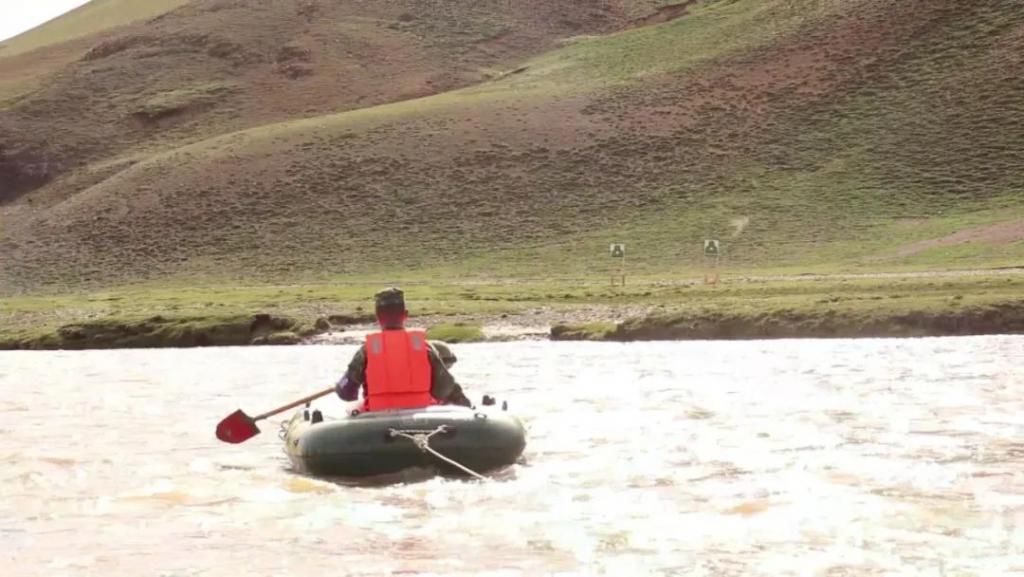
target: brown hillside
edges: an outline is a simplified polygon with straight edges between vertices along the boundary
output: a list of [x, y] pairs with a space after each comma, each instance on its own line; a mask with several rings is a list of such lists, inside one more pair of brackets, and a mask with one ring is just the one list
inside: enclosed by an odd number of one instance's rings
[[[296, 0], [252, 3], [229, 0], [197, 0], [162, 15], [63, 46], [54, 46], [0, 60], [0, 71], [40, 83], [36, 90], [15, 96], [0, 113], [0, 202], [9, 201], [90, 162], [159, 149], [253, 126], [424, 96], [479, 82], [527, 56], [553, 48], [557, 40], [576, 34], [604, 33], [625, 26], [631, 16], [617, 1], [603, 0], [581, 8], [571, 0], [537, 2], [409, 0], [382, 2]], [[63, 58], [89, 43], [76, 60], [41, 79], [32, 76], [39, 64]], [[59, 199], [110, 173], [105, 172], [56, 188]]]
[[[168, 276], [267, 279], [432, 268], [450, 261], [473, 271], [511, 270], [520, 255], [553, 255], [546, 264], [562, 271], [578, 266], [580, 253], [616, 234], [643, 248], [634, 262], [656, 266], [679, 259], [679, 245], [726, 232], [734, 216], [752, 217], [750, 227], [730, 245], [747, 262], [775, 263], [840, 242], [872, 242], [888, 223], [908, 216], [925, 218], [1024, 204], [1024, 15], [1017, 1], [889, 0], [733, 0], [706, 3], [669, 22], [575, 43], [526, 63], [520, 72], [464, 90], [422, 99], [269, 125], [156, 154], [78, 172], [57, 197], [81, 190], [55, 206], [29, 206], [26, 199], [7, 206], [6, 277], [12, 286], [31, 287], [46, 283], [119, 282]], [[188, 140], [196, 134], [243, 126], [255, 110], [289, 110], [278, 118], [322, 114], [293, 82], [313, 93], [322, 73], [285, 79], [277, 62], [252, 63], [268, 79], [263, 98], [237, 86], [257, 86], [244, 75], [230, 76], [238, 84], [210, 92], [209, 101], [165, 120], [131, 120], [162, 138]], [[394, 47], [395, 62], [415, 61], [415, 71], [375, 85], [379, 103], [419, 94], [427, 80], [450, 86], [470, 83], [491, 33], [474, 32], [473, 51], [432, 44], [423, 53]], [[582, 24], [571, 26], [548, 14], [542, 38], [618, 27], [633, 16], [622, 10], [569, 9]], [[506, 69], [531, 48], [504, 38], [493, 56]], [[434, 49], [463, 64], [447, 73], [423, 72]], [[375, 26], [373, 44], [380, 48], [395, 30]], [[85, 150], [103, 149], [104, 142], [69, 137]], [[254, 40], [244, 46], [283, 46], [278, 40]], [[134, 46], [92, 62], [123, 58]], [[527, 19], [529, 11], [512, 11], [507, 19]], [[426, 46], [426, 32], [410, 32]], [[19, 107], [19, 122], [32, 117]]]

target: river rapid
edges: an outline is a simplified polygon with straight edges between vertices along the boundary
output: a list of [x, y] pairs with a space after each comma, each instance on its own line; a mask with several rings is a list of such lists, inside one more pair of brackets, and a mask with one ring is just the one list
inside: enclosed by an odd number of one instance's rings
[[[452, 370], [474, 400], [487, 393], [507, 402], [529, 427], [525, 462], [486, 482], [425, 479], [380, 486], [347, 486], [291, 473], [276, 432], [283, 415], [261, 424], [262, 434], [241, 445], [224, 445], [214, 438], [215, 423], [238, 407], [254, 415], [327, 386], [340, 376], [353, 345], [175, 350], [0, 353], [0, 551], [6, 576], [77, 576], [464, 575], [911, 576], [1024, 575], [1024, 337], [653, 343], [519, 343], [456, 345], [459, 362]], [[313, 404], [327, 414], [341, 415], [346, 405], [332, 397]]]

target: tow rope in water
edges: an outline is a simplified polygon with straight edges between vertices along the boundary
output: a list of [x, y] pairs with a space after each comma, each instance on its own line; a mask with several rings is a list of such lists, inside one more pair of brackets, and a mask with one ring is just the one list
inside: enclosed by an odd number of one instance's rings
[[431, 454], [445, 462], [460, 469], [470, 475], [480, 480], [486, 480], [486, 477], [455, 461], [443, 455], [434, 449], [429, 444], [430, 438], [434, 435], [440, 433], [445, 433], [449, 431], [447, 425], [441, 425], [432, 431], [412, 430], [403, 430], [389, 429], [389, 433], [392, 438], [397, 437], [403, 437], [411, 440], [420, 449]]

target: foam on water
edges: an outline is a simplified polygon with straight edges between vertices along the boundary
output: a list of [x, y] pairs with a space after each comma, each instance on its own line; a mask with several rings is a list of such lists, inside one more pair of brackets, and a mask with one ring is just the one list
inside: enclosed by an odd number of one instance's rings
[[[279, 419], [261, 424], [262, 434], [240, 446], [219, 444], [212, 435], [216, 421], [240, 406], [254, 414], [325, 386], [341, 373], [354, 346], [74, 352], [0, 354], [0, 463], [0, 547], [15, 575], [268, 575], [324, 573], [354, 575], [589, 575], [939, 576], [1024, 575], [1024, 337], [981, 337], [957, 339], [776, 341], [617, 344], [529, 343], [459, 345], [456, 375], [475, 398], [486, 392], [506, 401], [529, 425], [525, 463], [484, 484], [405, 475], [399, 482], [352, 486], [299, 476], [290, 470], [276, 435]], [[332, 398], [317, 406], [340, 415], [345, 405]]]

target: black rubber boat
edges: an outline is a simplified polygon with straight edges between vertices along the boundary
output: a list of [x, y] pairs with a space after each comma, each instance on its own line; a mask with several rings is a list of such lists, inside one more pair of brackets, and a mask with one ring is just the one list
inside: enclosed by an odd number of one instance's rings
[[408, 469], [431, 468], [445, 476], [471, 476], [470, 471], [480, 474], [496, 471], [515, 463], [525, 448], [525, 430], [521, 421], [506, 411], [493, 407], [474, 409], [456, 406], [437, 406], [421, 409], [373, 412], [337, 419], [323, 419], [319, 411], [304, 408], [282, 427], [285, 449], [294, 468], [300, 472], [319, 477], [366, 477], [399, 473]]

